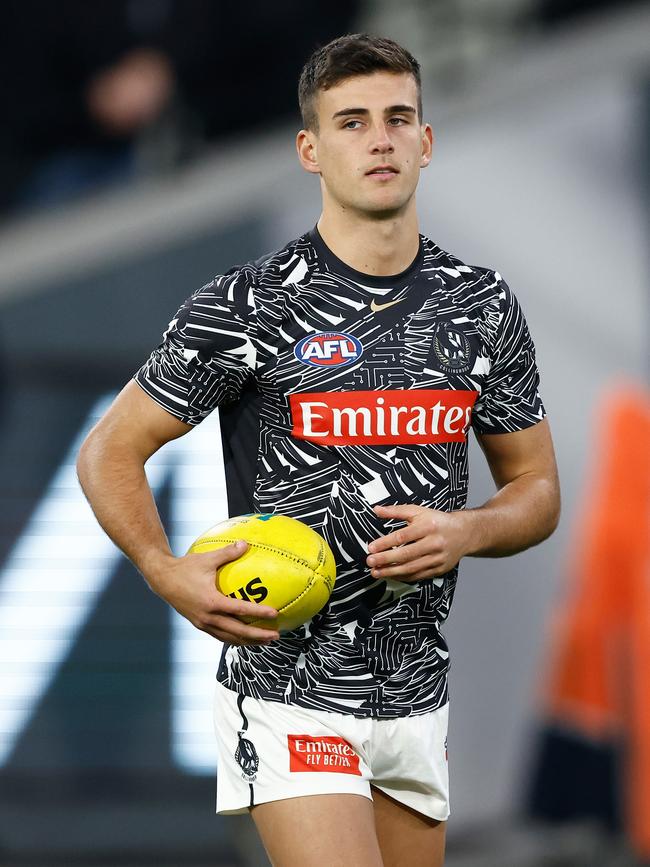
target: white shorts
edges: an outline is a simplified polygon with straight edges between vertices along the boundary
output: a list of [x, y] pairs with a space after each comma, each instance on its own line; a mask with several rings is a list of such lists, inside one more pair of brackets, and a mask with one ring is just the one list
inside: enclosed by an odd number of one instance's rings
[[396, 800], [433, 819], [446, 820], [449, 815], [449, 788], [446, 744], [448, 721], [448, 704], [430, 713], [391, 720], [358, 719], [350, 715], [319, 711], [241, 696], [217, 683], [214, 718], [218, 750], [217, 788], [217, 812], [223, 814], [244, 813], [252, 806], [272, 801], [317, 794], [340, 793], [358, 794], [372, 799], [371, 784]]

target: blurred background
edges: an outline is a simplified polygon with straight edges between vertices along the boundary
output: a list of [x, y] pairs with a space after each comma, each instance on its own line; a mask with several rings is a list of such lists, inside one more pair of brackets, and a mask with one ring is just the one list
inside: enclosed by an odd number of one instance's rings
[[[596, 0], [349, 0], [223, 3], [218, 0], [5, 0], [0, 33], [0, 478], [0, 865], [254, 866], [267, 864], [248, 817], [214, 817], [215, 762], [210, 708], [217, 655], [216, 644], [166, 609], [96, 527], [76, 484], [73, 459], [84, 432], [157, 343], [178, 302], [218, 272], [280, 246], [314, 225], [319, 213], [319, 186], [300, 171], [294, 152], [297, 74], [312, 48], [341, 33], [363, 30], [396, 38], [416, 54], [423, 66], [425, 111], [438, 136], [434, 161], [422, 177], [419, 198], [422, 231], [463, 260], [497, 268], [519, 295], [537, 345], [543, 393], [555, 436], [565, 504], [560, 529], [545, 545], [508, 560], [466, 560], [447, 630], [452, 656], [449, 754], [453, 793], [448, 849], [449, 867], [605, 867], [650, 864], [650, 441], [648, 265], [650, 190], [650, 9], [648, 3]], [[226, 512], [216, 415], [151, 461], [150, 479], [176, 551]], [[477, 448], [473, 447], [471, 504], [483, 501], [493, 489]]]

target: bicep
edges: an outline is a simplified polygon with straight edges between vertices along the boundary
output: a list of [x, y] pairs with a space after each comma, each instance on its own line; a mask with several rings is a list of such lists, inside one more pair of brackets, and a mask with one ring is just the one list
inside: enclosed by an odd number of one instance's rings
[[550, 427], [546, 418], [536, 424], [522, 430], [510, 433], [492, 434], [477, 433], [477, 438], [484, 453], [494, 480], [499, 489], [520, 476], [533, 473], [557, 484], [557, 469]]
[[118, 395], [108, 410], [91, 432], [89, 437], [118, 446], [127, 448], [145, 461], [164, 444], [185, 434], [191, 430], [192, 426], [178, 419], [160, 406], [132, 379]]

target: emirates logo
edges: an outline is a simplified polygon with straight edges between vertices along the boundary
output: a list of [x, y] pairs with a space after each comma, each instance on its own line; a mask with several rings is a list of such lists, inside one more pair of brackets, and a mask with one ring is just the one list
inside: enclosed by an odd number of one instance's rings
[[340, 773], [363, 776], [359, 765], [359, 757], [349, 743], [343, 737], [328, 736], [316, 737], [308, 735], [300, 735], [288, 734], [288, 747], [290, 759], [290, 773], [317, 772]]
[[294, 394], [289, 396], [292, 420], [292, 436], [324, 445], [375, 445], [426, 444], [448, 442], [465, 442], [471, 419], [472, 408], [478, 396], [478, 391], [462, 390], [440, 390], [421, 389], [410, 391], [406, 390], [308, 393]]

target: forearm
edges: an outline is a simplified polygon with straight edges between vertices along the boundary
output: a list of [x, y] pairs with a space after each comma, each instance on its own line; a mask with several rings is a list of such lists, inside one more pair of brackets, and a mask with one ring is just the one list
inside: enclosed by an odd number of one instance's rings
[[172, 555], [145, 473], [143, 460], [128, 447], [91, 434], [84, 444], [79, 454], [77, 468], [80, 484], [101, 526], [114, 543], [124, 552], [139, 570], [153, 589], [157, 591], [157, 577]]
[[560, 506], [559, 482], [548, 422], [544, 420], [524, 430], [507, 434], [482, 435], [479, 439], [498, 489], [496, 494], [481, 507], [447, 512], [414, 505], [375, 506], [375, 511], [380, 518], [406, 522], [406, 526], [393, 531], [369, 544], [367, 563], [374, 578], [416, 581], [447, 574], [464, 556], [500, 557], [517, 553], [540, 542], [552, 533], [558, 522]]
[[512, 555], [539, 543], [551, 535], [558, 523], [560, 510], [560, 499], [557, 478], [539, 475], [535, 473], [526, 473], [503, 486], [493, 497], [480, 507], [465, 510], [462, 515], [466, 525], [466, 556], [498, 557]]
[[220, 593], [214, 580], [220, 567], [242, 555], [245, 549], [232, 545], [204, 553], [175, 557], [171, 552], [144, 469], [147, 460], [166, 443], [187, 433], [191, 428], [159, 407], [132, 381], [122, 391], [112, 406], [85, 440], [78, 457], [77, 466], [80, 483], [101, 526], [118, 547], [128, 556], [144, 576], [152, 590], [197, 628], [222, 641], [238, 644], [265, 644], [279, 636], [271, 623], [268, 629], [243, 623], [239, 618], [272, 620], [278, 616], [275, 609], [249, 601], [232, 599]]

